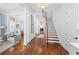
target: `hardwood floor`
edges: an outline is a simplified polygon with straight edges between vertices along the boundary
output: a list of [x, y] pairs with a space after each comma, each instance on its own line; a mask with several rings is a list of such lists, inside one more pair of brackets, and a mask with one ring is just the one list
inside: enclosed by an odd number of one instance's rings
[[65, 50], [60, 44], [56, 43], [48, 43], [48, 45], [47, 47], [44, 41], [44, 39], [36, 38], [32, 40], [27, 46], [23, 46], [23, 42], [22, 41], [19, 43], [13, 46], [1, 53], [0, 54], [3, 55], [68, 55], [69, 54], [68, 51]]

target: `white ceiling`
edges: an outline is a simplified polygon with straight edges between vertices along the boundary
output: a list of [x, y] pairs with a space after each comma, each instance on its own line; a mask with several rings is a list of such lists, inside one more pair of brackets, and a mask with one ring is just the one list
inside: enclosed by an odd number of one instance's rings
[[4, 11], [6, 11], [19, 10], [23, 9], [24, 8], [17, 3], [0, 3], [0, 11], [6, 12]]
[[[42, 16], [42, 11], [41, 13], [42, 9], [37, 6], [36, 3], [21, 3], [20, 5], [26, 8], [31, 12], [36, 15], [36, 16], [40, 21], [41, 25], [44, 25], [44, 18]], [[43, 10], [47, 11], [48, 15], [48, 17], [52, 14], [52, 10], [56, 8], [56, 7], [60, 5], [55, 3], [53, 4], [49, 3], [47, 8]]]
[[[16, 11], [23, 10], [25, 8], [27, 8], [31, 13], [35, 14], [38, 19], [39, 19], [42, 24], [44, 23], [44, 20], [42, 16], [42, 11], [41, 13], [42, 9], [38, 8], [35, 3], [0, 3], [0, 12], [6, 12], [10, 11], [10, 12], [14, 11], [18, 10]], [[50, 17], [52, 13], [52, 11], [60, 6], [62, 4], [50, 3], [49, 3], [47, 8], [43, 10], [47, 11], [48, 15], [48, 17]]]
[[[37, 7], [36, 3], [21, 3], [21, 5], [28, 8], [28, 9], [32, 9], [32, 11], [35, 10], [36, 11], [40, 11], [41, 9]], [[48, 7], [45, 9], [51, 8], [51, 9], [56, 7], [58, 4], [56, 3], [48, 3]]]
[[[24, 6], [26, 9], [27, 7], [29, 11], [39, 16], [40, 14], [41, 16], [41, 9], [36, 6], [36, 3], [0, 3], [0, 11], [4, 12], [9, 11], [19, 10], [23, 10]], [[50, 17], [51, 14], [53, 9], [55, 9], [57, 6], [57, 8], [62, 4], [58, 3], [48, 3], [48, 7], [45, 9]]]
[[[32, 12], [37, 14], [38, 15], [42, 14], [41, 13], [41, 9], [36, 6], [36, 3], [22, 3], [19, 5], [21, 5], [27, 8]], [[53, 10], [53, 9], [57, 8], [62, 4], [58, 3], [48, 3], [48, 6], [45, 10], [47, 11], [48, 15], [52, 15], [51, 14]]]

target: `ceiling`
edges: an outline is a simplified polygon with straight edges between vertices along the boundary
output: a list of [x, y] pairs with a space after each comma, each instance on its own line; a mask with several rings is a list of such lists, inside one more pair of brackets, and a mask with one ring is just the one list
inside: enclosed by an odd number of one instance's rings
[[[28, 8], [29, 9], [34, 12], [37, 12], [43, 10], [36, 5], [38, 3], [22, 3], [19, 5], [21, 5]], [[58, 4], [60, 3], [48, 3], [48, 7], [44, 9], [47, 10], [51, 10], [60, 5]]]
[[22, 10], [24, 8], [17, 3], [0, 3], [0, 11], [4, 12], [9, 11], [18, 10]]
[[[32, 3], [33, 4], [20, 4], [23, 6], [28, 8], [32, 13], [36, 14], [37, 17], [40, 21], [41, 25], [45, 24], [44, 23], [44, 18], [42, 16], [42, 12], [41, 11], [42, 9], [37, 7], [36, 4]], [[51, 18], [52, 13], [54, 9], [56, 9], [60, 8], [61, 4], [55, 3], [49, 3], [47, 8], [44, 9], [47, 13], [48, 18]]]
[[[41, 11], [42, 9], [37, 6], [36, 3], [21, 3], [20, 5], [27, 8], [33, 13], [39, 16], [40, 14], [41, 16]], [[44, 9], [48, 14], [49, 17], [51, 15], [53, 10], [57, 7], [57, 8], [62, 4], [58, 3], [48, 3], [48, 7]]]
[[[44, 22], [44, 18], [42, 16], [42, 11], [41, 13], [42, 9], [37, 6], [36, 3], [0, 3], [0, 12], [9, 12], [7, 11], [11, 12], [14, 11], [18, 10], [16, 11], [23, 10], [25, 9], [23, 8], [27, 8], [31, 13], [35, 14], [38, 19], [39, 19], [42, 25]], [[53, 10], [59, 7], [61, 4], [55, 3], [49, 3], [47, 8], [43, 9], [47, 12], [49, 19], [51, 15]]]
[[[3, 12], [9, 11], [20, 10], [24, 10], [22, 9], [26, 8], [31, 12], [37, 15], [37, 16], [41, 16], [41, 11], [42, 9], [37, 7], [36, 3], [0, 3], [0, 11]], [[52, 13], [52, 10], [56, 8], [57, 6], [57, 8], [62, 4], [58, 3], [48, 3], [48, 7], [43, 10], [47, 11], [49, 17]]]

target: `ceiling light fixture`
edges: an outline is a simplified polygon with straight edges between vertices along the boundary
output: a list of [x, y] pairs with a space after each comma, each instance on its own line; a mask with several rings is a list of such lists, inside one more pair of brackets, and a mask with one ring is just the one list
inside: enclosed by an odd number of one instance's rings
[[48, 7], [48, 3], [37, 3], [37, 5], [36, 3], [37, 7], [43, 9]]

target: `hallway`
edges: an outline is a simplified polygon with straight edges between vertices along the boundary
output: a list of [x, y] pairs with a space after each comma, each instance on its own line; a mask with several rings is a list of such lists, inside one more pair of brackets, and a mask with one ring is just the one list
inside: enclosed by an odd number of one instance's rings
[[3, 55], [68, 55], [69, 54], [68, 51], [65, 50], [60, 44], [56, 43], [48, 43], [48, 48], [46, 45], [44, 41], [44, 39], [40, 38], [42, 39], [38, 38], [33, 39], [27, 46], [24, 46], [22, 41], [16, 45], [15, 45], [12, 47], [11, 47], [5, 51], [1, 53], [0, 54]]
[[[78, 18], [79, 12], [79, 4], [65, 3], [67, 4], [63, 3], [59, 4], [60, 3], [32, 3], [26, 4], [28, 3], [22, 3], [18, 4], [18, 3], [11, 4], [7, 3], [2, 3], [4, 4], [0, 4], [0, 8], [2, 9], [0, 17], [1, 21], [0, 19], [0, 52], [1, 50], [0, 54], [3, 55], [70, 55], [68, 54], [73, 55], [75, 55], [79, 53], [79, 34], [78, 36], [79, 30], [79, 21], [78, 23], [79, 16]], [[14, 42], [10, 44], [10, 43], [6, 41], [9, 41]], [[3, 44], [4, 41], [7, 44]], [[22, 39], [20, 42], [20, 38]], [[23, 38], [20, 37], [23, 36]], [[4, 49], [1, 48], [3, 47]]]

